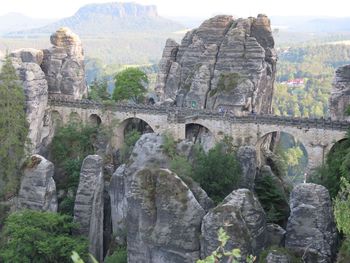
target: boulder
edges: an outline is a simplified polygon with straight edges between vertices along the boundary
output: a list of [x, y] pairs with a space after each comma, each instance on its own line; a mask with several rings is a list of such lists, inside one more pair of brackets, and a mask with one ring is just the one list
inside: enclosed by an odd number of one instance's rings
[[280, 226], [276, 224], [270, 223], [266, 225], [267, 240], [266, 247], [277, 246], [284, 246], [284, 243], [286, 231]]
[[51, 35], [50, 40], [52, 45], [52, 48], [44, 50], [44, 56], [42, 65], [42, 68], [45, 73], [48, 85], [48, 90], [50, 95], [59, 95], [74, 99], [81, 99], [87, 95], [87, 87], [85, 81], [84, 54], [80, 38], [68, 28], [61, 28]]
[[257, 168], [257, 157], [256, 148], [253, 146], [241, 146], [238, 150], [237, 154], [237, 158], [241, 166], [242, 172], [241, 180], [240, 184], [240, 188], [246, 188], [250, 190], [254, 190], [254, 184]]
[[102, 262], [103, 258], [103, 239], [104, 205], [103, 201], [104, 199], [103, 194], [104, 190], [103, 171], [103, 161], [101, 157], [97, 155], [89, 155], [84, 160], [81, 168], [79, 184], [77, 190], [74, 208], [74, 221], [80, 224], [79, 225], [78, 234], [86, 236], [89, 240], [89, 251], [98, 261]]
[[285, 244], [286, 247], [303, 257], [306, 263], [326, 263], [334, 262], [334, 258], [336, 250], [337, 237], [337, 233], [334, 221], [331, 200], [327, 189], [320, 185], [309, 183], [305, 184], [298, 184], [293, 190], [290, 197], [290, 206], [291, 212], [288, 220]]
[[256, 255], [264, 248], [266, 240], [266, 218], [265, 213], [259, 202], [252, 192], [247, 189], [239, 189], [234, 191], [223, 200], [223, 202], [208, 212], [203, 219], [201, 230], [201, 257], [204, 258], [211, 254], [219, 245], [218, 236], [217, 238], [218, 232], [221, 227], [227, 232], [229, 239], [225, 247], [225, 250], [229, 251], [235, 248], [240, 248], [242, 256], [252, 255]]
[[33, 210], [44, 211], [57, 212], [58, 203], [57, 205], [56, 185], [53, 178], [54, 170], [54, 165], [43, 157], [39, 155], [34, 155], [29, 158], [26, 164], [24, 171], [18, 196], [17, 209], [29, 209]]
[[292, 260], [290, 256], [286, 253], [284, 253], [278, 250], [271, 250], [268, 254], [265, 261], [263, 262], [270, 263], [292, 263]]
[[257, 113], [271, 113], [271, 107], [274, 84], [277, 57], [269, 19], [264, 15], [260, 15], [256, 18], [238, 19], [225, 15], [219, 15], [205, 21], [198, 28], [188, 32], [183, 39], [180, 46], [172, 40], [167, 41], [159, 67], [159, 72], [156, 84], [156, 89], [161, 100], [165, 102], [169, 99], [176, 101], [177, 106], [216, 109], [220, 107], [235, 114], [242, 114], [253, 111]]
[[40, 50], [26, 48], [18, 50], [11, 53], [10, 56], [12, 63], [16, 70], [24, 90], [26, 101], [25, 100], [26, 108], [26, 114], [29, 126], [29, 132], [28, 137], [31, 143], [30, 147], [30, 152], [34, 153], [38, 153], [40, 150], [42, 138], [46, 136], [46, 124], [45, 120], [47, 117], [46, 111], [48, 99], [48, 86], [45, 75], [40, 66], [43, 59], [43, 52]]
[[195, 262], [199, 257], [200, 246], [199, 241], [201, 222], [205, 212], [187, 186], [177, 175], [166, 169], [151, 169], [145, 168], [133, 174], [131, 180], [130, 188], [127, 199], [128, 204], [127, 213], [127, 227], [128, 263], [142, 262], [159, 263], [167, 262], [172, 263]]
[[338, 68], [335, 73], [335, 77], [333, 82], [333, 86], [331, 91], [331, 95], [329, 101], [330, 112], [332, 120], [345, 120], [349, 121], [350, 117], [346, 115], [346, 110], [350, 103], [350, 65], [346, 65]]

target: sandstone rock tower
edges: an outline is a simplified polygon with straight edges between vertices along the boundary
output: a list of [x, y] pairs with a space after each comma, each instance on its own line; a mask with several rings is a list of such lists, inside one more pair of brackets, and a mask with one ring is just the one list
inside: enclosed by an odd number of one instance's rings
[[68, 28], [61, 28], [51, 35], [50, 40], [53, 46], [50, 49], [44, 50], [44, 57], [42, 65], [42, 68], [46, 76], [49, 94], [58, 94], [70, 97], [70, 98], [79, 99], [87, 95], [87, 87], [85, 82], [84, 59], [84, 54], [80, 38]]
[[156, 88], [160, 101], [171, 101], [178, 106], [215, 109], [221, 107], [237, 114], [253, 111], [257, 113], [270, 113], [273, 92], [277, 58], [274, 46], [274, 42], [268, 17], [260, 14], [257, 18], [235, 19], [226, 15], [219, 15], [203, 22], [200, 27], [187, 33], [183, 39], [181, 45], [170, 39], [166, 43], [162, 58], [159, 65]]
[[346, 116], [345, 112], [347, 108], [350, 104], [350, 65], [346, 65], [337, 69], [336, 71], [330, 98], [329, 103], [331, 118], [334, 120], [345, 120], [349, 121], [350, 117]]

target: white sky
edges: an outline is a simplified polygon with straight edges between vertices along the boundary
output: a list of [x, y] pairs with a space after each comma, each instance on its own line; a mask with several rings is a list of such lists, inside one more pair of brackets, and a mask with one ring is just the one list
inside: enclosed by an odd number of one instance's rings
[[[162, 16], [177, 16], [200, 17], [207, 17], [221, 13], [234, 15], [242, 17], [251, 16], [255, 16], [259, 13], [264, 13], [270, 16], [275, 15], [280, 15], [287, 16], [292, 15], [315, 16], [350, 16], [350, 0], [254, 0], [132, 0], [141, 4], [155, 4], [158, 8], [158, 13]], [[98, 0], [0, 0], [1, 4], [0, 15], [12, 12], [18, 12], [32, 17], [43, 18], [60, 18], [73, 15], [81, 6], [90, 3], [100, 3], [114, 1]], [[131, 2], [126, 0], [116, 0], [119, 2]]]

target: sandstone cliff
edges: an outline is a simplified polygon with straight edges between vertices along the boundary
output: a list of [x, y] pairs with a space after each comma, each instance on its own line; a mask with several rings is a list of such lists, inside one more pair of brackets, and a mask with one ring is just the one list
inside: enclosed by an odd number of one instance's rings
[[156, 88], [161, 102], [172, 100], [178, 106], [215, 109], [219, 107], [229, 110], [237, 114], [244, 112], [270, 113], [276, 68], [276, 53], [274, 47], [274, 40], [271, 33], [270, 20], [264, 15], [260, 15], [256, 18], [240, 19], [234, 19], [230, 16], [220, 15], [207, 20], [198, 28], [188, 32], [182, 41], [181, 46], [171, 39], [167, 41], [159, 67]]
[[333, 120], [345, 120], [349, 121], [350, 117], [345, 114], [346, 109], [350, 104], [350, 64], [345, 66], [341, 67], [336, 70], [335, 77], [332, 90], [331, 89], [331, 94], [329, 102], [330, 113]]

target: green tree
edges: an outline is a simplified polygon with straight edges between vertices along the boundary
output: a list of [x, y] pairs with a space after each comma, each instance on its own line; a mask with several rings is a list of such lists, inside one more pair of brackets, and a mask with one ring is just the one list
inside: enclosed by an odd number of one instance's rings
[[54, 213], [33, 211], [28, 210], [11, 214], [6, 221], [1, 237], [0, 254], [0, 262], [23, 263], [29, 263], [33, 262], [40, 263], [53, 263], [70, 262], [70, 257], [72, 250], [77, 251], [86, 260], [88, 247], [86, 239], [78, 236], [72, 236], [71, 233], [76, 229], [77, 225], [73, 224], [71, 217]]
[[118, 101], [127, 100], [131, 100], [136, 103], [140, 103], [141, 102], [146, 91], [146, 87], [148, 83], [148, 79], [145, 73], [139, 69], [135, 68], [128, 68], [118, 73], [115, 77], [115, 88], [112, 95], [113, 100]]
[[230, 148], [225, 142], [220, 142], [213, 147], [207, 154], [202, 149], [198, 149], [195, 158], [194, 164], [193, 179], [201, 185], [201, 186], [213, 200], [216, 204], [220, 202], [237, 187], [241, 176], [241, 170], [235, 152], [230, 150]]
[[89, 87], [89, 99], [97, 101], [105, 101], [110, 99], [110, 95], [108, 91], [108, 85], [107, 80], [99, 80], [95, 79], [91, 84]]
[[5, 190], [0, 188], [0, 192], [9, 194], [15, 192], [18, 188], [20, 176], [19, 168], [25, 155], [25, 147], [28, 142], [27, 138], [28, 130], [28, 125], [25, 112], [25, 97], [23, 89], [16, 74], [16, 70], [13, 66], [9, 57], [7, 57], [4, 63], [0, 73], [0, 137], [0, 184], [2, 180], [5, 186]]

